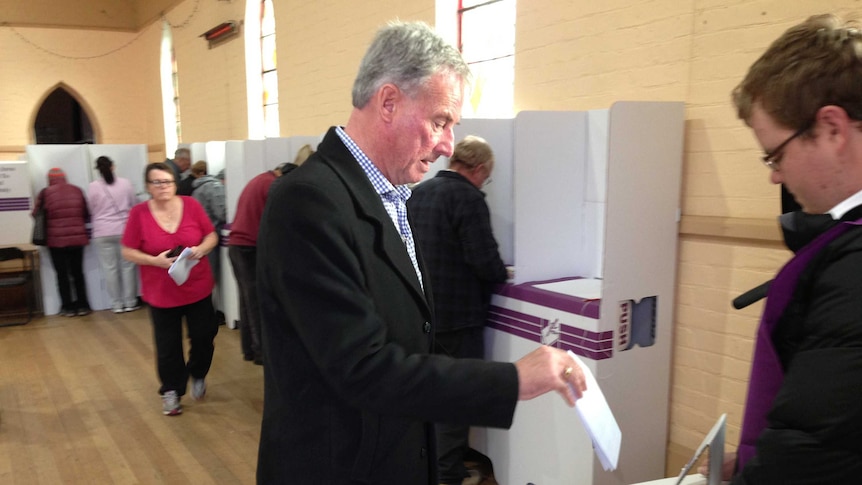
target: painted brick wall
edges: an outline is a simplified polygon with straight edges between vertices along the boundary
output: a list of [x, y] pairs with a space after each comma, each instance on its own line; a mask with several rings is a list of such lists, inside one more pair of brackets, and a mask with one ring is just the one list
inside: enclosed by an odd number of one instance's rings
[[322, 134], [329, 126], [346, 123], [351, 110], [350, 93], [360, 61], [376, 30], [390, 20], [397, 18], [404, 21], [422, 21], [434, 25], [434, 0], [401, 1], [389, 0], [374, 2], [302, 2], [293, 0], [276, 4], [279, 81], [280, 119], [282, 136]]
[[172, 33], [177, 62], [182, 132], [182, 143], [201, 142], [216, 140], [248, 139], [245, 52], [244, 36], [240, 33], [210, 49], [206, 40], [200, 36], [205, 32], [225, 21], [243, 21], [245, 14], [245, 2], [201, 2], [187, 0], [165, 15], [172, 26]]
[[584, 109], [603, 108], [620, 99], [655, 100], [680, 100], [685, 98], [688, 88], [688, 61], [690, 56], [691, 2], [679, 2], [672, 0], [657, 0], [642, 2], [615, 0], [610, 1], [572, 2], [564, 0], [541, 0], [517, 3], [515, 82], [515, 111], [530, 109]]
[[90, 118], [99, 141], [105, 143], [159, 143], [163, 140], [160, 104], [154, 105], [159, 100], [158, 69], [158, 31], [150, 28], [137, 33], [1, 27], [0, 32], [0, 109], [0, 159], [16, 159], [25, 145], [33, 142], [33, 125], [37, 111], [43, 100], [60, 82], [77, 95]]

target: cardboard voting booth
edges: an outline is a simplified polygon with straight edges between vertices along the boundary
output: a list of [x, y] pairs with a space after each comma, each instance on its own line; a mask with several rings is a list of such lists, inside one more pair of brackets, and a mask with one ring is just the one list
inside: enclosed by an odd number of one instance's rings
[[[95, 168], [95, 160], [100, 156], [107, 156], [114, 161], [116, 175], [130, 180], [140, 200], [144, 200], [146, 193], [143, 180], [143, 174], [147, 161], [147, 145], [64, 145], [27, 145], [26, 156], [30, 182], [29, 188], [34, 200], [42, 189], [47, 186], [47, 172], [55, 166], [65, 171], [67, 182], [82, 189], [86, 197], [90, 183], [101, 176]], [[93, 310], [109, 309], [111, 305], [95, 249], [91, 244], [84, 248], [83, 269], [90, 305]], [[60, 299], [56, 284], [56, 275], [47, 248], [40, 246], [40, 277], [42, 284], [42, 302], [45, 315], [53, 315], [60, 312]], [[32, 219], [25, 227], [15, 232], [18, 239], [29, 241], [32, 227]]]
[[[499, 483], [557, 485], [579, 484], [606, 485], [629, 484], [663, 477], [666, 451], [671, 342], [685, 108], [680, 102], [617, 102], [609, 109], [579, 112], [521, 112], [514, 120], [464, 120], [456, 130], [456, 141], [471, 133], [491, 142], [496, 158], [492, 184], [486, 187], [493, 226], [505, 263], [515, 265], [515, 281], [494, 294], [486, 339], [486, 358], [514, 362], [543, 343], [574, 352], [586, 362], [606, 397], [622, 432], [618, 467], [613, 471], [603, 471], [579, 416], [555, 393], [518, 404], [512, 429], [475, 429], [472, 445], [492, 458]], [[446, 160], [437, 162], [435, 169], [446, 167]]]

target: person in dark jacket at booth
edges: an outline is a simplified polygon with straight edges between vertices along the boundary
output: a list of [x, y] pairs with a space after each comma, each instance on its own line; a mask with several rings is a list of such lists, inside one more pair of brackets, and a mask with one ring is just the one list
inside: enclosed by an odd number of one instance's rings
[[[501, 258], [491, 227], [490, 212], [481, 188], [489, 182], [494, 165], [493, 151], [485, 140], [476, 136], [467, 136], [455, 146], [448, 169], [439, 171], [436, 176], [417, 185], [407, 204], [415, 228], [414, 235], [426, 262], [433, 290], [434, 307], [438, 323], [433, 352], [453, 357], [481, 359], [485, 358], [484, 333], [493, 287], [507, 280], [507, 270]], [[488, 462], [488, 458], [469, 448], [469, 426], [442, 423], [437, 425], [438, 479], [440, 484], [460, 484], [469, 473], [464, 464], [467, 453]]]
[[46, 213], [47, 245], [57, 278], [57, 285], [61, 300], [60, 316], [84, 316], [91, 312], [83, 270], [83, 248], [90, 243], [86, 228], [90, 216], [83, 190], [67, 182], [65, 174], [60, 168], [52, 168], [48, 173], [48, 186], [38, 195], [33, 212], [34, 216], [44, 205]]

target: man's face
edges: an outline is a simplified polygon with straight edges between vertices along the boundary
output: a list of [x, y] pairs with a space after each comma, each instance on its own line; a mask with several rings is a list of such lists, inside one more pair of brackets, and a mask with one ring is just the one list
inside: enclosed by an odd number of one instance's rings
[[380, 170], [392, 184], [399, 185], [418, 182], [429, 169], [431, 164], [441, 156], [451, 156], [454, 145], [453, 127], [459, 122], [463, 97], [463, 83], [459, 77], [452, 73], [433, 75], [412, 99], [405, 94], [396, 106], [396, 111], [392, 121], [391, 138], [392, 143], [386, 160], [380, 160]]
[[175, 159], [175, 162], [179, 169], [183, 172], [187, 171], [189, 168], [191, 164], [190, 158], [187, 158], [179, 157]]
[[482, 189], [490, 180], [494, 162], [492, 160], [458, 172], [460, 173], [477, 188]]
[[[842, 200], [834, 193], [842, 176], [840, 164], [834, 163], [834, 157], [818, 142], [817, 125], [812, 128], [815, 134], [813, 138], [805, 135], [794, 138], [785, 145], [776, 156], [774, 167], [770, 174], [770, 181], [775, 184], [783, 184], [794, 196], [805, 212], [815, 214], [826, 213]], [[770, 153], [795, 134], [796, 129], [781, 127], [758, 103], [754, 105], [749, 123], [758, 141], [766, 153]]]

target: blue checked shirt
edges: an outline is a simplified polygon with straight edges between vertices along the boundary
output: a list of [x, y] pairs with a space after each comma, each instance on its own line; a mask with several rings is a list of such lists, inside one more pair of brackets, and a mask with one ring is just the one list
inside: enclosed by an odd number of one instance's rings
[[425, 290], [422, 281], [422, 274], [419, 267], [416, 255], [415, 243], [407, 217], [407, 201], [411, 195], [411, 191], [406, 185], [395, 186], [385, 178], [373, 163], [340, 126], [336, 128], [336, 133], [360, 165], [377, 193], [380, 197], [386, 211], [400, 234], [405, 245], [421, 287]]

